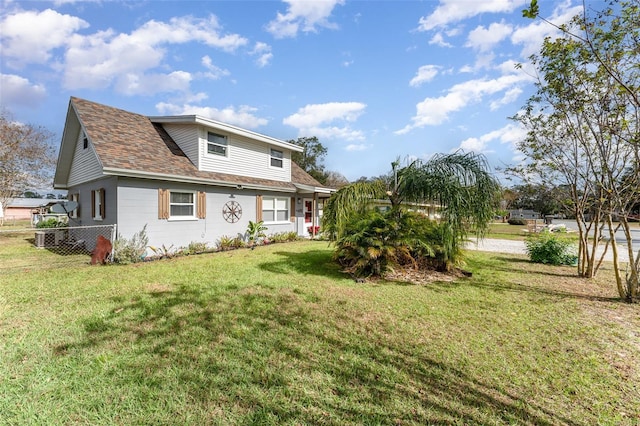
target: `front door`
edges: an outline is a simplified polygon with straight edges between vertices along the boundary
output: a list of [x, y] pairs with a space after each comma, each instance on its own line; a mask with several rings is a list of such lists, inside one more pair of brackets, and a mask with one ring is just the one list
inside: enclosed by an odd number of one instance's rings
[[310, 229], [313, 225], [313, 200], [309, 199], [305, 199], [304, 202], [304, 213], [305, 231], [309, 233], [310, 234], [312, 234], [312, 230], [311, 232]]

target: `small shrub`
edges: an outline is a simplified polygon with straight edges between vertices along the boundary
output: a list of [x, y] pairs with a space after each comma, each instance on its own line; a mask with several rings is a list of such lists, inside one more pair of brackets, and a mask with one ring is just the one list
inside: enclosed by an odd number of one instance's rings
[[61, 221], [56, 218], [48, 218], [48, 219], [40, 221], [37, 223], [36, 228], [45, 229], [56, 228], [67, 227], [67, 223], [63, 221]]
[[248, 245], [252, 247], [259, 244], [261, 240], [267, 236], [264, 231], [268, 229], [265, 225], [263, 221], [254, 222], [250, 220], [247, 229], [246, 234], [248, 237]]
[[233, 238], [231, 243], [233, 248], [237, 249], [245, 247], [247, 244], [242, 236], [235, 236], [237, 237]]
[[218, 241], [217, 246], [218, 250], [224, 251], [241, 248], [246, 246], [243, 236], [239, 235], [235, 237], [233, 237], [222, 235]]
[[125, 264], [141, 262], [144, 258], [148, 244], [148, 237], [146, 234], [146, 223], [142, 230], [133, 235], [131, 239], [127, 239], [118, 234], [118, 237], [114, 243], [113, 250], [113, 259], [115, 263]]
[[188, 255], [202, 253], [209, 251], [208, 244], [204, 242], [191, 241], [187, 247], [183, 249], [183, 253]]
[[509, 223], [507, 224], [514, 225], [523, 226], [527, 225], [527, 220], [522, 218], [509, 218], [507, 222]]
[[531, 261], [537, 263], [556, 265], [573, 265], [577, 259], [574, 248], [574, 243], [565, 236], [550, 232], [546, 230], [536, 234], [530, 234], [525, 241], [527, 253]]
[[223, 251], [230, 250], [234, 248], [233, 245], [234, 238], [224, 235], [222, 236], [221, 236], [217, 243], [217, 249]]

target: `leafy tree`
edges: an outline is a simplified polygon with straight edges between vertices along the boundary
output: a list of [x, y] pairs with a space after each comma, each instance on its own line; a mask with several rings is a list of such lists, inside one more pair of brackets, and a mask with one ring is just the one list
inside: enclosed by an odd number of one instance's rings
[[[524, 109], [514, 118], [523, 124], [528, 131], [527, 138], [520, 143], [520, 149], [530, 159], [526, 169], [517, 172], [561, 185], [568, 190], [580, 233], [578, 273], [586, 278], [595, 275], [602, 260], [596, 257], [596, 249], [603, 232], [608, 232], [613, 254], [617, 288], [621, 297], [630, 302], [638, 298], [640, 262], [640, 251], [634, 255], [628, 217], [634, 206], [640, 199], [638, 180], [640, 173], [640, 69], [637, 65], [640, 61], [640, 6], [638, 0], [610, 2], [602, 11], [593, 13], [583, 6], [583, 14], [575, 17], [568, 25], [558, 28], [564, 33], [561, 38], [545, 40], [540, 52], [531, 58], [539, 73], [537, 93], [529, 99]], [[632, 262], [628, 275], [623, 279], [614, 233], [621, 226], [626, 236], [626, 249]], [[530, 18], [540, 17], [537, 2], [533, 0], [523, 15]], [[614, 227], [614, 218], [621, 221]]]
[[326, 180], [324, 184], [331, 188], [335, 188], [338, 189], [350, 184], [349, 180], [345, 176], [338, 172], [332, 171], [327, 171], [326, 174]]
[[7, 111], [1, 111], [0, 116], [0, 204], [6, 206], [10, 200], [20, 195], [29, 189], [50, 186], [54, 166], [56, 161], [55, 150], [50, 144], [52, 133], [41, 127], [29, 124], [17, 123]]
[[512, 188], [514, 197], [510, 207], [513, 209], [530, 209], [535, 211], [544, 216], [557, 213], [561, 208], [559, 200], [556, 197], [557, 193], [554, 188], [541, 184], [536, 184], [526, 183], [528, 184], [517, 185]]
[[[353, 222], [355, 216], [366, 214], [376, 200], [387, 199], [391, 206], [390, 216], [399, 222], [406, 210], [412, 203], [437, 205], [443, 226], [440, 243], [443, 251], [442, 259], [448, 269], [453, 266], [460, 260], [460, 248], [469, 233], [474, 231], [481, 237], [493, 216], [499, 189], [498, 182], [488, 173], [488, 166], [484, 157], [471, 153], [456, 152], [452, 154], [443, 154], [435, 156], [428, 161], [417, 160], [401, 168], [399, 161], [392, 162], [392, 171], [388, 176], [371, 181], [360, 181], [340, 189], [329, 200], [325, 206], [323, 221], [323, 226], [330, 239], [340, 242], [349, 232], [349, 223]], [[403, 232], [398, 238], [405, 236]]]
[[303, 152], [292, 152], [292, 160], [313, 177], [322, 184], [326, 184], [327, 176], [323, 163], [328, 149], [320, 143], [317, 137], [301, 137], [296, 140], [290, 140], [289, 142], [305, 148]]
[[25, 191], [24, 193], [23, 191], [22, 197], [27, 198], [42, 198], [41, 194], [38, 193], [33, 191]]

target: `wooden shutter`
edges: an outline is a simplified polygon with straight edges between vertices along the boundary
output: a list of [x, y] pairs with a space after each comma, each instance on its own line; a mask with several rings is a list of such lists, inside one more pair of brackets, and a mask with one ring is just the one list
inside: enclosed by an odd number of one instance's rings
[[97, 191], [93, 190], [91, 192], [91, 219], [93, 219], [96, 217], [95, 212], [95, 200], [96, 192]]
[[262, 215], [262, 195], [256, 195], [256, 222], [259, 222], [263, 220]]
[[290, 208], [290, 220], [291, 222], [295, 222], [296, 215], [295, 211], [296, 203], [296, 199], [295, 197], [291, 197]]
[[100, 198], [100, 218], [105, 220], [106, 216], [106, 200], [104, 187], [99, 190]]
[[197, 218], [200, 219], [205, 219], [206, 217], [206, 192], [202, 191], [197, 192]]
[[169, 219], [170, 211], [169, 205], [170, 197], [170, 191], [165, 189], [159, 188], [158, 191], [158, 219]]

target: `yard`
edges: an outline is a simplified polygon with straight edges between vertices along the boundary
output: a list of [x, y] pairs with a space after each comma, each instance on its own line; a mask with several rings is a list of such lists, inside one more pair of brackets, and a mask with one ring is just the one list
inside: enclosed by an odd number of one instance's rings
[[307, 241], [123, 266], [92, 267], [87, 265], [31, 271], [3, 271], [0, 279], [0, 411], [4, 424], [176, 424], [246, 424], [421, 425], [425, 424], [634, 425], [640, 424], [640, 309], [617, 301], [609, 267], [594, 282], [575, 279], [572, 268], [530, 264], [524, 257], [469, 252], [467, 266], [473, 277], [418, 285], [384, 281], [357, 283], [339, 272], [326, 242]]

